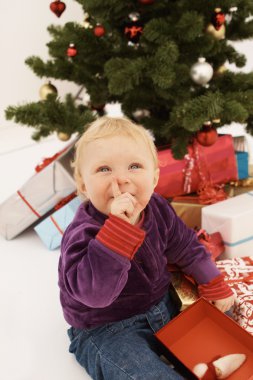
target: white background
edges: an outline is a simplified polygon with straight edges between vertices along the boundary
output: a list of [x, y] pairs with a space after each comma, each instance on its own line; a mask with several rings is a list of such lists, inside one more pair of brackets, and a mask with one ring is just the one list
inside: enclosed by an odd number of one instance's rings
[[[0, 367], [0, 378], [6, 380], [84, 380], [89, 378], [68, 352], [68, 339], [66, 335], [67, 325], [64, 320], [58, 298], [57, 269], [59, 250], [51, 252], [47, 250], [33, 230], [29, 230], [9, 242], [0, 237]], [[0, 94], [0, 172], [1, 176], [0, 203], [16, 191], [34, 172], [34, 167], [41, 159], [52, 155], [65, 145], [53, 135], [37, 144], [30, 139], [31, 129], [18, 126], [11, 121], [7, 122], [4, 117], [4, 109], [9, 105], [15, 105], [39, 100], [39, 89], [46, 81], [36, 77], [32, 71], [24, 64], [24, 60], [30, 55], [37, 55], [44, 59], [47, 59], [47, 49], [45, 45], [50, 39], [46, 29], [52, 23], [60, 25], [72, 20], [83, 22], [83, 13], [79, 4], [74, 1], [66, 1], [67, 8], [59, 20], [49, 9], [50, 1], [14, 0], [10, 2], [1, 0], [0, 6], [1, 71]], [[244, 71], [248, 72], [253, 70], [253, 40], [237, 44], [239, 50], [247, 54], [248, 61]], [[66, 92], [79, 90], [77, 86], [66, 82], [53, 81], [62, 97]], [[229, 132], [242, 133], [244, 127], [236, 125], [225, 130]], [[249, 147], [252, 142], [252, 138], [249, 138]], [[111, 113], [118, 112], [112, 109]]]

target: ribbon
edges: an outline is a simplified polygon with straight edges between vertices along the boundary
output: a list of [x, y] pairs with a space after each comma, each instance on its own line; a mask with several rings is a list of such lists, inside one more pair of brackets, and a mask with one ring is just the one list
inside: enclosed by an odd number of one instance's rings
[[224, 252], [225, 246], [224, 248], [224, 243], [221, 236], [220, 232], [215, 232], [211, 234], [209, 234], [203, 229], [198, 229], [198, 227], [194, 229], [197, 235], [199, 242], [204, 245], [211, 254], [212, 256], [212, 260], [215, 261], [219, 255]]
[[194, 168], [194, 156], [193, 158], [190, 154], [186, 154], [185, 156], [186, 162], [186, 168], [184, 171], [185, 175], [184, 180], [184, 191], [185, 193], [189, 193], [191, 192], [192, 176], [192, 172]]
[[54, 208], [56, 210], [58, 210], [66, 204], [68, 203], [77, 196], [77, 195], [76, 191], [72, 193], [67, 196], [57, 203]]
[[67, 146], [66, 148], [65, 148], [57, 153], [51, 157], [43, 158], [42, 163], [37, 165], [35, 168], [35, 170], [37, 173], [44, 169], [47, 166], [57, 159], [60, 155], [64, 153], [68, 148]]
[[197, 192], [200, 205], [201, 204], [211, 204], [219, 202], [227, 199], [227, 195], [223, 188], [225, 186], [223, 185], [214, 185], [208, 181], [204, 183], [200, 183]]
[[62, 236], [64, 232], [63, 231], [58, 224], [55, 219], [51, 216], [50, 217], [50, 218], [53, 223], [57, 229], [60, 233]]
[[210, 242], [210, 235], [206, 232], [207, 231], [203, 229], [199, 229], [196, 227], [195, 229], [197, 237], [199, 238], [197, 239], [203, 239], [208, 242], [209, 240]]
[[204, 160], [204, 157], [200, 158], [199, 145], [195, 139], [192, 145], [193, 151], [191, 155], [186, 155], [185, 158], [187, 161], [185, 173], [184, 188], [185, 193], [191, 193], [191, 186], [192, 180], [191, 178], [193, 170], [196, 166], [200, 180], [198, 185], [197, 194], [197, 203], [202, 204], [212, 204], [227, 199], [227, 195], [223, 189], [224, 185], [215, 185], [210, 179], [210, 174], [207, 169], [207, 166]]
[[[70, 194], [57, 203], [57, 204], [54, 208], [54, 210], [58, 210], [62, 207], [68, 203], [78, 195], [76, 194], [78, 193], [74, 192]], [[61, 228], [57, 222], [52, 215], [50, 218], [52, 222], [60, 233], [62, 236], [64, 232]]]
[[18, 189], [17, 193], [23, 201], [35, 215], [39, 218], [42, 216], [32, 207], [32, 206], [21, 193]]

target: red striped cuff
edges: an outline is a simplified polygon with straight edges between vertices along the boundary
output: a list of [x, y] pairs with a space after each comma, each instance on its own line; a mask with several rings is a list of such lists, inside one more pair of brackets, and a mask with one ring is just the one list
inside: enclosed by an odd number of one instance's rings
[[198, 288], [199, 296], [201, 296], [205, 298], [210, 301], [218, 300], [229, 297], [233, 295], [233, 293], [229, 286], [225, 283], [223, 274], [220, 274], [208, 283], [199, 285]]
[[145, 237], [145, 231], [136, 226], [129, 223], [109, 213], [109, 218], [105, 222], [103, 226], [100, 230], [96, 236], [97, 241], [98, 240], [110, 249], [123, 256], [131, 260], [133, 259], [134, 255], [143, 242]]

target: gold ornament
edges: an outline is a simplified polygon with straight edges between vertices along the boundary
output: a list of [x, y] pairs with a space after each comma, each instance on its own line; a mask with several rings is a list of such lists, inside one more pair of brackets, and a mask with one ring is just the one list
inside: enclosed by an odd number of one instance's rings
[[70, 139], [71, 135], [68, 134], [63, 132], [59, 132], [58, 131], [57, 136], [61, 141], [67, 141]]
[[84, 14], [84, 19], [82, 23], [82, 26], [86, 29], [92, 28], [92, 26], [90, 22], [91, 19], [88, 13], [86, 11]]
[[39, 93], [41, 100], [46, 100], [49, 94], [56, 94], [56, 96], [58, 92], [56, 87], [53, 85], [52, 85], [50, 81], [49, 82], [41, 86]]
[[216, 30], [213, 24], [209, 23], [206, 30], [207, 33], [212, 35], [215, 39], [220, 40], [225, 38], [225, 31], [226, 31], [224, 23], [219, 29], [220, 30]]
[[225, 65], [221, 65], [215, 72], [215, 75], [221, 75], [228, 70], [226, 66]]
[[221, 127], [221, 120], [218, 118], [214, 119], [212, 119], [212, 126], [216, 129], [220, 127]]

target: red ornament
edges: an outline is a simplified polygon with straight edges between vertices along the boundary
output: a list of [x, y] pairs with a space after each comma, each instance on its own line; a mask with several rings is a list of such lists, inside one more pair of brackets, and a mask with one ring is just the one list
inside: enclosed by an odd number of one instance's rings
[[210, 146], [214, 144], [217, 140], [218, 139], [218, 135], [216, 130], [212, 125], [211, 123], [207, 123], [202, 126], [201, 130], [197, 132], [196, 137], [197, 140], [200, 145], [205, 146]]
[[154, 0], [138, 0], [140, 4], [141, 3], [143, 5], [147, 5], [155, 3], [154, 2]]
[[67, 56], [70, 57], [75, 57], [77, 54], [77, 50], [74, 44], [72, 43], [70, 43], [68, 48], [67, 51]]
[[221, 8], [216, 8], [211, 20], [213, 25], [216, 30], [219, 30], [225, 22], [225, 15], [221, 10]]
[[50, 10], [58, 17], [62, 16], [61, 15], [64, 11], [66, 7], [65, 3], [59, 0], [55, 1], [50, 3]]
[[98, 37], [102, 37], [105, 33], [105, 29], [101, 24], [97, 24], [94, 28], [93, 31], [94, 35]]

